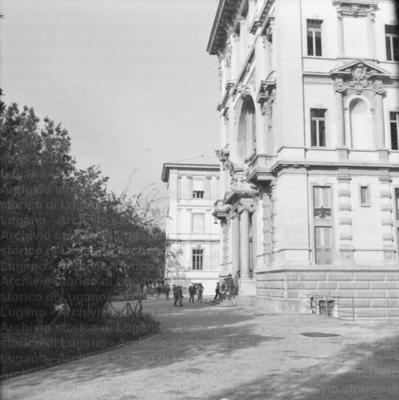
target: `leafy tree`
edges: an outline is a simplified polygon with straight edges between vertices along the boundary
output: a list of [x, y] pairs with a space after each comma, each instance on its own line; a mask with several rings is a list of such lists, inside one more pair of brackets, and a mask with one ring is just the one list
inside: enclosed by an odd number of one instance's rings
[[72, 312], [81, 319], [98, 317], [117, 284], [139, 283], [161, 278], [164, 264], [165, 244], [165, 233], [157, 226], [156, 215], [148, 202], [143, 202], [141, 194], [130, 200], [124, 195], [119, 197], [107, 191], [107, 180], [98, 168], [92, 167], [85, 170], [79, 170], [70, 154], [71, 141], [66, 130], [46, 118], [41, 125], [32, 108], [24, 107], [21, 112], [16, 104], [0, 109], [0, 150], [2, 159], [0, 200], [2, 209], [2, 232], [1, 236], [2, 254], [2, 315], [13, 321], [34, 321], [50, 315], [60, 297], [64, 298]]
[[55, 242], [63, 239], [60, 233], [64, 231], [64, 224], [59, 222], [59, 213], [70, 201], [70, 193], [67, 188], [75, 164], [70, 155], [70, 140], [66, 131], [48, 119], [44, 120], [43, 126], [39, 128], [39, 120], [32, 109], [25, 107], [21, 112], [16, 104], [12, 104], [0, 113], [0, 152], [2, 160], [1, 171], [1, 178], [2, 233], [1, 237], [2, 257], [2, 285], [3, 315], [25, 320], [41, 318], [51, 310], [54, 302], [54, 291], [51, 278], [52, 274], [53, 257], [50, 251]]

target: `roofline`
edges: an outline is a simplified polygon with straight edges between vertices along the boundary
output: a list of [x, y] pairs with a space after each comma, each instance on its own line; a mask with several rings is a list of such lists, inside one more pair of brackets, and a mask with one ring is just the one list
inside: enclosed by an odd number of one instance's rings
[[225, 42], [227, 36], [226, 25], [231, 24], [234, 20], [241, 4], [243, 0], [219, 0], [219, 2], [215, 17], [208, 42], [207, 49], [208, 53], [215, 56], [218, 52], [220, 45], [219, 41]]
[[170, 170], [176, 169], [177, 170], [181, 170], [214, 171], [219, 171], [220, 169], [220, 165], [218, 164], [195, 163], [165, 163], [164, 162], [161, 176], [161, 180], [164, 182], [168, 182], [169, 178], [169, 174]]
[[227, 0], [219, 0], [219, 2], [214, 21], [211, 30], [210, 36], [208, 40], [207, 51], [212, 55], [216, 54], [215, 53], [213, 49], [213, 47], [216, 37], [217, 28], [219, 25], [223, 9]]

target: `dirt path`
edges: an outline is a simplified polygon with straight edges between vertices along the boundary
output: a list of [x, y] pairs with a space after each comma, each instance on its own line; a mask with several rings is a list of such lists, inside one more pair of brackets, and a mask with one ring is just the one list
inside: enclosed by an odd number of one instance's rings
[[[161, 332], [154, 336], [102, 354], [2, 382], [2, 398], [6, 400], [22, 399], [37, 400], [71, 400], [75, 399], [94, 400], [184, 400], [197, 399], [220, 400], [259, 400], [264, 399], [283, 400], [371, 400], [375, 399], [392, 400], [399, 398], [399, 325], [386, 324], [346, 322], [309, 315], [288, 315], [266, 314], [252, 308], [235, 306], [229, 307], [194, 304], [176, 308], [164, 301], [149, 300], [145, 304], [145, 312], [151, 312], [162, 324]], [[313, 333], [329, 334], [323, 337], [314, 337]]]

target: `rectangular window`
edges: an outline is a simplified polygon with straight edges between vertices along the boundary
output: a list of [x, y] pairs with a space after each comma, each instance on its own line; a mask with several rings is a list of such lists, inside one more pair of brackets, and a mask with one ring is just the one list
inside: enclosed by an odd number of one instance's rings
[[322, 20], [308, 19], [307, 22], [307, 54], [310, 56], [322, 56], [322, 41], [321, 34]]
[[313, 191], [314, 224], [315, 226], [314, 234], [315, 238], [315, 264], [332, 264], [332, 240], [333, 236], [332, 219], [331, 192], [331, 188], [328, 186], [314, 186]]
[[203, 268], [203, 249], [193, 249], [192, 252], [192, 269], [195, 270], [202, 270]]
[[391, 143], [391, 149], [394, 150], [399, 150], [398, 130], [399, 118], [399, 112], [390, 112], [390, 123]]
[[198, 191], [194, 190], [192, 195], [193, 199], [203, 199], [204, 197], [204, 191]]
[[204, 233], [205, 225], [204, 227], [205, 218], [204, 214], [198, 214], [200, 213], [196, 214], [192, 214], [192, 233]]
[[326, 147], [326, 134], [325, 130], [326, 126], [326, 119], [325, 115], [326, 113], [326, 109], [315, 109], [311, 108], [311, 147]]
[[192, 193], [192, 197], [195, 199], [200, 199], [204, 198], [204, 180], [202, 179], [193, 179], [193, 184], [192, 188], [193, 192]]
[[332, 227], [315, 227], [315, 260], [316, 264], [332, 264]]
[[396, 188], [395, 191], [395, 211], [396, 221], [399, 221], [399, 188]]
[[399, 61], [399, 43], [398, 26], [394, 25], [385, 25], [385, 31], [386, 53], [386, 57], [388, 61]]
[[360, 200], [361, 206], [370, 206], [370, 193], [369, 186], [365, 185], [361, 185], [360, 188]]
[[395, 202], [394, 206], [395, 210], [395, 222], [396, 232], [397, 236], [396, 236], [398, 252], [399, 252], [399, 188], [395, 188], [395, 194], [394, 192]]

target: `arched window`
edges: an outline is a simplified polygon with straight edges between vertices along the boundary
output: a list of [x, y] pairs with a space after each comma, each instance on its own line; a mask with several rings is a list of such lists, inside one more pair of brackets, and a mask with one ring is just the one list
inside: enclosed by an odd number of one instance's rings
[[255, 104], [250, 96], [246, 96], [243, 100], [239, 121], [238, 127], [237, 144], [237, 153], [239, 157], [240, 161], [244, 161], [256, 148], [256, 125]]
[[356, 98], [351, 101], [349, 109], [350, 115], [351, 134], [352, 142], [352, 148], [357, 149], [373, 149], [374, 145], [373, 141], [372, 126], [371, 122], [369, 106], [365, 101], [360, 98]]

